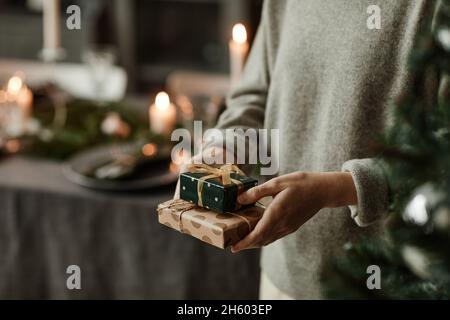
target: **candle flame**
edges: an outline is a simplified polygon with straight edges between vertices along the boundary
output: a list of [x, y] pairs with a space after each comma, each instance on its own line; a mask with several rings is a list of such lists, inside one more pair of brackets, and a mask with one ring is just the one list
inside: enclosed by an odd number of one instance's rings
[[233, 41], [234, 41], [240, 44], [244, 44], [247, 40], [247, 34], [246, 29], [244, 25], [240, 23], [234, 25], [232, 31], [232, 35]]
[[144, 155], [149, 157], [155, 155], [157, 151], [157, 146], [153, 143], [146, 143], [142, 148], [142, 152]]
[[162, 110], [166, 110], [169, 108], [170, 104], [170, 100], [168, 94], [165, 92], [159, 92], [156, 97], [155, 100], [155, 104], [157, 109]]
[[22, 79], [18, 76], [14, 76], [10, 78], [8, 82], [7, 89], [8, 93], [13, 94], [13, 95], [18, 94], [21, 89], [23, 85], [23, 83]]

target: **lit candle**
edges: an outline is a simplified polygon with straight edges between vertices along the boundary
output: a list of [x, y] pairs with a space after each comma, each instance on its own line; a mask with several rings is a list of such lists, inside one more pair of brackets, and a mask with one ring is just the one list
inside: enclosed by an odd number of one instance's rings
[[234, 25], [232, 32], [232, 39], [229, 43], [231, 78], [231, 85], [233, 86], [239, 81], [245, 62], [248, 53], [249, 47], [247, 40], [247, 34], [246, 29], [244, 25], [239, 23], [239, 24]]
[[168, 94], [164, 92], [160, 92], [156, 96], [154, 104], [150, 106], [149, 111], [150, 128], [154, 133], [169, 136], [171, 133], [176, 123], [176, 108], [170, 101]]
[[44, 0], [43, 11], [43, 52], [43, 58], [46, 60], [56, 60], [60, 47], [60, 0]]
[[7, 119], [2, 121], [5, 131], [9, 136], [14, 137], [20, 136], [26, 132], [29, 122], [31, 114], [33, 101], [33, 95], [31, 91], [24, 83], [21, 77], [16, 75], [10, 78], [6, 87], [6, 92], [3, 93], [4, 97], [0, 100], [6, 100], [7, 102], [6, 106], [7, 112]]
[[15, 101], [17, 97], [23, 86], [23, 81], [21, 77], [17, 76], [14, 76], [10, 78], [7, 85], [7, 90], [8, 100], [13, 101]]
[[23, 114], [26, 119], [30, 117], [32, 112], [33, 97], [33, 93], [32, 92], [27, 86], [23, 85], [19, 92], [18, 92], [16, 100], [17, 105], [21, 108]]
[[23, 114], [26, 117], [30, 116], [33, 100], [33, 96], [32, 92], [24, 83], [20, 76], [14, 76], [9, 79], [7, 86], [7, 96], [9, 101], [16, 103], [20, 107]]

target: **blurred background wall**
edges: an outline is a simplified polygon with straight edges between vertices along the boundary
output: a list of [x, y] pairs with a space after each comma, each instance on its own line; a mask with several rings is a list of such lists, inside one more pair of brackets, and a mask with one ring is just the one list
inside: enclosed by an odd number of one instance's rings
[[[115, 48], [119, 65], [125, 68], [129, 77], [128, 90], [132, 92], [147, 91], [162, 86], [168, 74], [174, 70], [189, 69], [223, 73], [228, 73], [228, 43], [232, 25], [239, 21], [246, 25], [250, 42], [254, 36], [260, 17], [262, 0], [84, 0], [62, 0], [61, 5], [62, 10], [73, 3], [81, 7], [82, 26], [81, 30], [72, 31], [62, 27], [62, 47], [66, 49], [66, 62], [81, 62], [83, 52], [92, 45], [107, 44]], [[42, 46], [42, 0], [0, 0], [0, 57], [20, 59], [38, 59], [38, 54]], [[61, 12], [62, 17], [67, 16], [65, 12]], [[66, 23], [63, 18], [60, 23]]]

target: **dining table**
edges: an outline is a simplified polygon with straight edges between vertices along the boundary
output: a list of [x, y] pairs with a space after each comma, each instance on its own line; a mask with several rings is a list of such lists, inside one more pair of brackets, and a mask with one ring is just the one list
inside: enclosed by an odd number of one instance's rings
[[[62, 162], [21, 155], [0, 156], [0, 299], [254, 299], [258, 297], [259, 275], [259, 250], [251, 250], [233, 254], [228, 250], [219, 249], [189, 236], [178, 232], [158, 223], [156, 208], [158, 204], [170, 199], [173, 195], [174, 185], [130, 192], [120, 191], [101, 191], [85, 188], [67, 180], [62, 171]], [[76, 288], [67, 285], [71, 274], [69, 266], [79, 266], [80, 286]]]

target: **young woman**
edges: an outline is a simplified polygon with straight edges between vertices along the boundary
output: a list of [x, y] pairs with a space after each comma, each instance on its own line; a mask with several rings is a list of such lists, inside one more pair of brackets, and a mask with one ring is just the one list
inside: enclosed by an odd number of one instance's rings
[[[240, 83], [234, 89], [228, 101], [227, 109], [220, 118], [217, 128], [274, 128], [280, 130], [279, 175], [241, 195], [238, 200], [243, 204], [252, 203], [266, 196], [273, 196], [273, 200], [267, 208], [264, 216], [249, 235], [233, 247], [233, 252], [262, 246], [262, 273], [261, 298], [323, 298], [320, 276], [328, 258], [339, 254], [344, 244], [361, 236], [370, 237], [382, 232], [382, 220], [387, 214], [389, 188], [383, 172], [374, 159], [370, 145], [376, 135], [386, 126], [388, 111], [398, 97], [412, 88], [407, 66], [408, 57], [415, 43], [425, 16], [433, 14], [439, 5], [438, 1], [416, 0], [266, 0], [260, 25]], [[428, 92], [437, 93], [438, 82], [430, 79]], [[379, 19], [380, 25], [371, 26], [369, 19]], [[379, 10], [370, 11], [376, 6]]]

